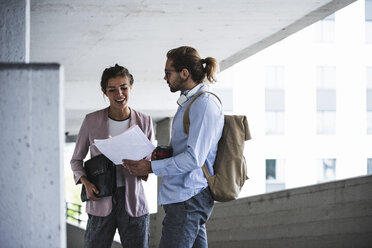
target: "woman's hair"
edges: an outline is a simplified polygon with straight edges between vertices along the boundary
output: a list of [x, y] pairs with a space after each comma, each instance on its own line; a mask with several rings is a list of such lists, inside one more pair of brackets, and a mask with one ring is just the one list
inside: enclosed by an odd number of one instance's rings
[[133, 78], [132, 74], [129, 73], [128, 69], [122, 66], [120, 66], [117, 64], [116, 63], [114, 67], [112, 67], [106, 68], [103, 73], [101, 79], [101, 83], [100, 81], [102, 91], [105, 93], [107, 89], [108, 82], [111, 78], [122, 77], [126, 77], [128, 80], [130, 84], [130, 86], [132, 86], [134, 82], [134, 78]]
[[[186, 68], [190, 72], [192, 80], [199, 84], [203, 82], [206, 76], [209, 82], [213, 83], [217, 81], [215, 75], [218, 70], [218, 63], [215, 58], [209, 57], [202, 59], [199, 54], [194, 48], [186, 46], [182, 46], [171, 50], [167, 52], [167, 58], [172, 61], [172, 65], [178, 73], [183, 70], [182, 69]], [[205, 63], [205, 67], [203, 66]]]

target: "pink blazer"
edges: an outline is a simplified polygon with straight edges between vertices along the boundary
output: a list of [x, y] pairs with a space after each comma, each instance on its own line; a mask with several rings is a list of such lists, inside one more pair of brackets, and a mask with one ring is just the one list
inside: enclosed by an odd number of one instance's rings
[[[83, 165], [83, 161], [87, 154], [90, 147], [91, 158], [101, 154], [95, 146], [91, 146], [95, 139], [104, 139], [108, 138], [108, 108], [104, 109], [100, 110], [86, 115], [77, 137], [75, 149], [72, 158], [70, 162], [76, 184], [81, 183], [80, 178], [86, 175]], [[125, 209], [130, 216], [137, 217], [148, 214], [148, 205], [145, 196], [141, 180], [140, 178], [130, 175], [128, 170], [123, 167], [123, 171], [125, 176]], [[97, 201], [86, 201], [86, 212], [96, 216], [106, 216], [110, 214], [112, 209], [112, 196], [104, 197]], [[147, 137], [151, 140], [152, 132], [152, 122], [150, 117], [131, 109], [130, 122], [130, 126], [137, 124]]]

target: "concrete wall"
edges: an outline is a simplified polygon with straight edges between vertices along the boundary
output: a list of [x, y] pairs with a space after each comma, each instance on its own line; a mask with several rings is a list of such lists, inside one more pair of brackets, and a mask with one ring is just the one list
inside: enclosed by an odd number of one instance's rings
[[[67, 221], [66, 225], [67, 235], [67, 248], [82, 248], [84, 244], [84, 237], [85, 229], [82, 228], [72, 223], [68, 223]], [[115, 241], [113, 241], [111, 248], [118, 248], [122, 247], [121, 244]]]
[[[365, 176], [322, 184], [239, 199], [228, 203], [216, 203], [213, 213], [207, 225], [209, 247], [214, 248], [225, 247], [234, 248], [240, 247], [261, 248], [269, 247], [282, 248], [315, 247], [320, 248], [325, 247], [330, 248], [335, 247], [372, 247], [372, 176]], [[154, 248], [158, 246], [161, 237], [162, 221], [164, 217], [164, 212], [161, 207], [157, 213], [150, 216], [150, 226], [151, 230], [150, 241], [150, 247]], [[84, 230], [74, 225], [67, 223], [68, 248], [82, 247]], [[118, 243], [114, 242], [112, 247], [118, 247]]]
[[0, 196], [0, 214], [1, 218], [0, 225], [0, 247], [66, 247], [64, 208], [63, 154], [64, 135], [63, 96], [63, 85], [62, 70], [60, 66], [56, 64], [0, 64], [0, 135], [1, 139], [0, 148]]
[[270, 247], [280, 248], [301, 247], [372, 247], [372, 176], [367, 176], [322, 184], [250, 197], [240, 199], [236, 201], [225, 203], [217, 203], [210, 219], [207, 225], [209, 246], [214, 248], [223, 247], [248, 247], [252, 248], [257, 247], [261, 248]]

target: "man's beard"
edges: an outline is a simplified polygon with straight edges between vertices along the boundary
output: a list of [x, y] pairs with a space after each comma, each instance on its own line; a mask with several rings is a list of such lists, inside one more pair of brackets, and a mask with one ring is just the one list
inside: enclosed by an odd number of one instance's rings
[[178, 78], [172, 83], [171, 84], [168, 80], [167, 82], [171, 92], [176, 92], [182, 89], [179, 87], [187, 80], [182, 80], [180, 77]]

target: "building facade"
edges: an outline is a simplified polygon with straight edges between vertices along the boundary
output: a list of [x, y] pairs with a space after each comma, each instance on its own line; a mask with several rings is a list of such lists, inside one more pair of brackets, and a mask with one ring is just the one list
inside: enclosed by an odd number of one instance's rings
[[219, 78], [221, 82], [214, 87], [216, 92], [226, 92], [232, 88], [232, 108], [234, 113], [247, 115], [253, 140], [246, 142], [245, 154], [248, 165], [248, 174], [250, 178], [245, 185], [241, 196], [245, 196], [314, 184], [368, 174], [372, 173], [372, 0], [360, 0], [256, 54], [221, 73]]

